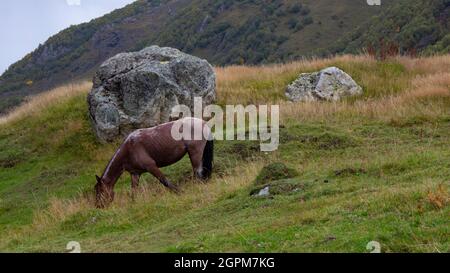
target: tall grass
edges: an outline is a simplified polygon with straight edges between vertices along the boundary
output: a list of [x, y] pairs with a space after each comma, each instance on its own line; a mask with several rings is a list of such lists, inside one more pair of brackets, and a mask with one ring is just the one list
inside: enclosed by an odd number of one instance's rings
[[77, 95], [83, 94], [87, 94], [93, 84], [87, 81], [81, 81], [83, 82], [74, 83], [58, 87], [52, 90], [28, 98], [27, 101], [12, 111], [8, 114], [0, 117], [0, 125], [6, 124], [12, 122], [28, 117], [32, 116], [37, 115], [50, 106], [57, 104], [63, 103]]
[[413, 117], [418, 116], [429, 119], [440, 117], [444, 114], [449, 114], [450, 96], [450, 73], [440, 73], [424, 76], [418, 76], [412, 80], [412, 87], [403, 91], [398, 94], [350, 102], [346, 101], [334, 103], [289, 103], [284, 101], [280, 101], [281, 116], [284, 120], [288, 119], [305, 120], [322, 120], [332, 118], [337, 116], [344, 117], [358, 117], [376, 119], [384, 121], [396, 121]]
[[[238, 66], [216, 67], [218, 103], [222, 105], [227, 104], [252, 104], [277, 103], [281, 105], [282, 113], [282, 118], [320, 119], [328, 118], [332, 115], [343, 113], [388, 119], [410, 114], [418, 110], [428, 114], [439, 113], [443, 110], [439, 102], [431, 107], [426, 107], [421, 103], [428, 98], [448, 98], [450, 90], [450, 55], [421, 58], [397, 57], [383, 61], [379, 61], [368, 55], [345, 55], [331, 58], [303, 60], [289, 63], [257, 66]], [[358, 83], [364, 87], [366, 93], [360, 99], [331, 103], [314, 102], [310, 103], [293, 103], [285, 101], [285, 91], [288, 84], [297, 78], [299, 74], [320, 70], [328, 66], [339, 66], [356, 79]], [[86, 81], [78, 83], [66, 85], [30, 98], [22, 105], [7, 115], [0, 117], [0, 125], [37, 114], [51, 105], [62, 103], [73, 96], [87, 93], [91, 87], [91, 83]]]
[[314, 59], [298, 61], [285, 64], [278, 64], [258, 66], [238, 66], [216, 67], [217, 79], [217, 90], [220, 104], [254, 104], [280, 100], [284, 98], [284, 93], [287, 85], [294, 80], [301, 73], [312, 72], [339, 63], [361, 63], [376, 62], [368, 56], [360, 56], [346, 55], [340, 57], [321, 59]]
[[[132, 199], [128, 191], [120, 191], [116, 193], [115, 201], [108, 210], [112, 214], [126, 216], [131, 208], [138, 209], [142, 209], [142, 213], [148, 213], [148, 210], [152, 210], [153, 215], [158, 214], [158, 208], [164, 208], [161, 214], [167, 215], [169, 209], [174, 212], [199, 208], [207, 206], [215, 201], [219, 197], [237, 190], [248, 185], [255, 179], [258, 172], [262, 167], [263, 161], [257, 161], [244, 166], [238, 167], [237, 171], [239, 175], [229, 175], [222, 177], [213, 178], [209, 183], [202, 183], [193, 179], [183, 185], [183, 194], [180, 195], [168, 194], [166, 189], [158, 183], [141, 183], [139, 192], [136, 197]], [[88, 211], [94, 209], [94, 198], [93, 194], [80, 193], [79, 197], [72, 199], [63, 199], [53, 198], [50, 200], [48, 208], [36, 212], [33, 223], [33, 230], [43, 230], [48, 229], [56, 223], [59, 223], [78, 213]]]
[[[316, 59], [300, 61], [287, 64], [268, 65], [260, 67], [242, 66], [233, 66], [222, 68], [216, 68], [218, 79], [218, 95], [220, 104], [271, 103], [280, 104], [281, 114], [281, 119], [314, 120], [328, 119], [337, 115], [342, 116], [360, 116], [364, 118], [374, 118], [386, 121], [400, 119], [420, 115], [432, 118], [448, 112], [450, 89], [450, 55], [422, 58], [395, 57], [384, 61], [378, 61], [368, 55], [356, 56], [346, 55], [327, 59]], [[291, 82], [301, 73], [316, 71], [331, 65], [335, 65], [343, 69], [356, 79], [359, 84], [363, 86], [365, 94], [359, 98], [344, 100], [340, 102], [324, 102], [292, 103], [285, 100], [284, 93], [287, 85]]]

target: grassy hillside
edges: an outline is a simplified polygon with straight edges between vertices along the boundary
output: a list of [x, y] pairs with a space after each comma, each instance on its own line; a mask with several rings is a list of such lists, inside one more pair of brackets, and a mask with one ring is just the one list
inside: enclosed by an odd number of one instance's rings
[[[368, 241], [378, 240], [385, 252], [450, 252], [449, 208], [450, 154], [450, 55], [418, 59], [397, 58], [380, 61], [364, 56], [351, 56], [255, 67], [233, 66], [217, 69], [219, 103], [280, 103], [281, 112], [281, 147], [276, 153], [266, 154], [258, 153], [258, 142], [217, 142], [215, 172], [212, 181], [204, 185], [190, 179], [190, 166], [187, 159], [164, 170], [172, 180], [180, 185], [184, 192], [179, 196], [166, 191], [151, 176], [146, 176], [137, 199], [132, 202], [129, 193], [129, 177], [121, 179], [116, 203], [109, 209], [99, 210], [93, 207], [92, 192], [95, 181], [94, 175], [101, 173], [118, 144], [102, 145], [95, 140], [88, 121], [86, 99], [90, 84], [86, 83], [56, 89], [31, 101], [0, 121], [0, 251], [26, 252], [31, 251], [64, 252], [68, 241], [79, 241], [84, 252], [132, 251], [153, 252], [213, 252], [236, 251], [255, 252], [316, 251], [335, 252], [365, 252]], [[301, 72], [313, 71], [333, 64], [347, 71], [365, 90], [364, 96], [336, 103], [290, 103], [283, 100], [284, 88]], [[262, 199], [249, 194], [260, 186], [254, 182], [265, 166], [279, 161], [295, 171], [289, 178], [265, 177], [261, 183], [271, 183], [277, 190], [274, 195]]]
[[343, 0], [278, 0], [269, 2], [260, 0], [163, 0], [139, 0], [134, 3], [105, 16], [87, 23], [71, 27], [53, 36], [45, 43], [13, 65], [0, 78], [0, 113], [19, 103], [25, 96], [43, 91], [71, 80], [75, 81], [90, 76], [97, 66], [113, 55], [122, 52], [138, 50], [150, 45], [171, 46], [207, 59], [215, 65], [236, 64], [252, 64], [280, 62], [293, 59], [298, 59], [315, 49], [326, 47], [389, 5], [378, 7], [368, 6], [365, 1]]

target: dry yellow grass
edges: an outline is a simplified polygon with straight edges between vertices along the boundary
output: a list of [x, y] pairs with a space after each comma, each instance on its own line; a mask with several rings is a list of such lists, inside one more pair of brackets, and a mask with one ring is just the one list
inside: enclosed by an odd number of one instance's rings
[[441, 55], [429, 57], [414, 58], [406, 57], [400, 57], [394, 58], [398, 61], [403, 65], [410, 71], [414, 70], [422, 74], [428, 74], [444, 72], [450, 72], [450, 54], [446, 55]]
[[376, 118], [386, 121], [410, 116], [419, 115], [427, 116], [431, 117], [440, 115], [448, 110], [446, 106], [441, 104], [440, 100], [429, 100], [426, 104], [422, 103], [424, 99], [438, 98], [436, 97], [446, 98], [450, 98], [450, 73], [443, 73], [424, 77], [420, 77], [413, 81], [413, 88], [397, 95], [388, 96], [376, 99], [371, 99], [360, 101], [353, 103], [344, 102], [338, 103], [320, 103], [298, 104], [281, 102], [282, 118], [294, 118], [303, 120], [308, 119], [325, 119], [335, 115], [342, 114], [354, 116], [361, 116], [369, 118]]
[[[419, 113], [429, 116], [438, 115], [447, 110], [438, 100], [430, 100], [425, 104], [421, 102], [430, 98], [446, 98], [450, 96], [450, 55], [421, 58], [397, 57], [390, 60], [402, 64], [408, 72], [417, 75], [411, 79], [406, 77], [394, 79], [401, 88], [400, 92], [396, 93], [383, 89], [387, 88], [380, 77], [370, 73], [363, 74], [361, 80], [364, 85], [379, 88], [375, 91], [384, 95], [373, 98], [367, 98], [353, 102], [346, 101], [331, 103], [326, 102], [304, 103], [292, 103], [284, 100], [284, 91], [288, 82], [296, 77], [301, 72], [315, 71], [327, 66], [337, 64], [344, 64], [351, 67], [364, 65], [370, 67], [375, 67], [378, 62], [373, 58], [367, 55], [354, 56], [350, 54], [331, 58], [305, 60], [288, 63], [258, 66], [238, 66], [216, 67], [217, 79], [217, 89], [219, 104], [250, 104], [275, 103], [280, 105], [282, 121], [291, 118], [302, 120], [312, 119], [316, 120], [327, 119], [335, 115], [360, 116], [385, 120], [392, 120]], [[0, 125], [8, 123], [38, 113], [50, 105], [62, 102], [76, 95], [87, 93], [91, 87], [91, 83], [86, 81], [60, 87], [33, 97], [9, 114], [0, 118]]]
[[391, 79], [401, 91], [384, 90], [388, 88], [384, 79], [374, 73], [366, 73], [361, 76], [362, 85], [373, 87], [378, 94], [385, 94], [371, 98], [364, 98], [355, 102], [344, 101], [340, 102], [329, 102], [293, 103], [285, 101], [283, 97], [286, 86], [286, 81], [302, 72], [313, 71], [338, 63], [350, 66], [364, 65], [376, 69], [377, 61], [368, 55], [356, 56], [346, 55], [344, 56], [325, 59], [316, 59], [293, 62], [288, 64], [281, 64], [262, 66], [233, 66], [221, 68], [216, 68], [218, 79], [218, 96], [221, 104], [258, 103], [270, 102], [280, 105], [281, 115], [282, 120], [290, 119], [303, 120], [322, 120], [331, 118], [336, 115], [355, 116], [380, 119], [386, 121], [391, 121], [414, 115], [422, 115], [431, 117], [440, 115], [449, 109], [436, 98], [450, 98], [450, 55], [418, 58], [397, 57], [387, 61], [396, 62], [404, 66], [408, 75], [416, 75], [412, 77], [400, 77]]
[[26, 102], [12, 111], [8, 114], [4, 116], [0, 116], [0, 125], [6, 124], [12, 122], [31, 116], [38, 114], [43, 110], [52, 105], [65, 102], [66, 101], [74, 96], [81, 94], [87, 94], [93, 84], [87, 81], [82, 81], [84, 82], [75, 83], [62, 86], [35, 96], [29, 97]]
[[217, 76], [217, 91], [220, 104], [255, 104], [265, 102], [283, 97], [287, 82], [294, 79], [301, 72], [305, 72], [316, 71], [333, 64], [337, 62], [342, 63], [372, 63], [376, 62], [372, 57], [365, 55], [356, 56], [352, 55], [347, 55], [332, 58], [316, 59], [297, 61], [285, 64], [277, 64], [257, 66], [238, 66], [218, 67], [215, 69]]
[[434, 190], [429, 190], [426, 196], [426, 200], [433, 206], [438, 209], [442, 209], [450, 203], [450, 195], [448, 191], [448, 188], [442, 184], [441, 184]]
[[430, 100], [424, 105], [423, 100], [439, 98], [450, 98], [450, 73], [440, 73], [435, 75], [420, 76], [413, 80], [412, 84], [412, 88], [397, 95], [386, 96], [380, 98], [357, 101], [353, 103], [344, 101], [343, 102], [327, 103], [320, 102], [308, 103], [293, 103], [280, 101], [281, 118], [285, 120], [290, 118], [300, 120], [321, 120], [330, 118], [337, 115], [356, 116], [360, 116], [368, 118], [375, 118], [387, 121], [417, 115], [430, 116], [428, 117], [438, 116], [448, 112], [448, 108], [438, 100]]
[[284, 64], [275, 64], [256, 66], [246, 66], [236, 65], [224, 67], [215, 67], [218, 79], [218, 93], [230, 91], [223, 88], [230, 84], [237, 82], [243, 82], [251, 80], [267, 81], [271, 79], [273, 80], [285, 74], [300, 71], [313, 71], [336, 62], [355, 62], [360, 63], [375, 62], [375, 59], [367, 55], [346, 55], [337, 57], [317, 59], [317, 58], [292, 62]]

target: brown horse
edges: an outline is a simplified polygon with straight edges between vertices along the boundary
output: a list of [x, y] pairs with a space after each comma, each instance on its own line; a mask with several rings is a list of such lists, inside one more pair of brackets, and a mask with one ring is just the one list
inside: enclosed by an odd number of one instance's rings
[[[169, 181], [159, 169], [171, 165], [179, 161], [187, 154], [189, 155], [195, 175], [202, 180], [206, 180], [211, 176], [213, 156], [213, 142], [210, 128], [206, 124], [203, 120], [192, 118], [187, 118], [173, 122], [167, 123], [148, 129], [141, 129], [134, 132], [129, 135], [116, 152], [110, 161], [101, 177], [96, 176], [97, 182], [95, 187], [96, 195], [96, 206], [102, 208], [114, 201], [114, 186], [125, 170], [131, 174], [132, 188], [133, 194], [138, 187], [140, 176], [144, 173], [149, 172], [154, 176], [166, 187], [175, 192], [179, 192], [178, 188]], [[192, 140], [197, 138], [193, 137], [195, 132], [199, 127], [201, 131], [201, 140]], [[181, 135], [180, 139], [173, 137], [173, 131], [178, 131]]]

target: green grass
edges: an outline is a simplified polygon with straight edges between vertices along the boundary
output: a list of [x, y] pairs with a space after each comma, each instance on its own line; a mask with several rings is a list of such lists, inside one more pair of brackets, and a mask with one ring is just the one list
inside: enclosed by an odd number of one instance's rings
[[[336, 116], [322, 121], [299, 121], [294, 118], [284, 117], [281, 132], [281, 145], [277, 152], [268, 155], [257, 151], [258, 142], [218, 142], [216, 146], [216, 171], [211, 182], [204, 184], [191, 180], [190, 164], [186, 159], [164, 170], [173, 181], [180, 184], [185, 192], [179, 196], [169, 193], [148, 175], [144, 177], [141, 194], [133, 203], [129, 197], [129, 177], [123, 177], [119, 183], [117, 202], [110, 209], [98, 210], [92, 204], [92, 190], [95, 182], [94, 175], [100, 173], [117, 147], [117, 143], [104, 145], [97, 142], [90, 128], [84, 95], [78, 95], [65, 103], [51, 106], [38, 115], [0, 126], [0, 229], [3, 235], [0, 239], [0, 252], [64, 252], [67, 242], [80, 241], [83, 252], [227, 252], [231, 251], [254, 252], [367, 252], [366, 245], [371, 241], [379, 241], [384, 252], [450, 252], [449, 194], [450, 168], [450, 111], [444, 111], [434, 119], [420, 118], [420, 112], [406, 119], [414, 122], [397, 123], [374, 118]], [[385, 79], [391, 81], [390, 75], [398, 71], [398, 81], [403, 83], [396, 92], [403, 92], [409, 85], [412, 73], [400, 65], [387, 62], [376, 65], [387, 72]], [[270, 197], [257, 197], [250, 194], [265, 181], [254, 182], [258, 175], [261, 180], [267, 179], [275, 190]], [[261, 169], [279, 161], [290, 168], [285, 169], [276, 163], [276, 172], [286, 170], [288, 176], [278, 175], [272, 177]], [[362, 65], [358, 68], [345, 64], [353, 71], [359, 71], [356, 78], [369, 79], [374, 72]], [[375, 76], [381, 87], [396, 83], [383, 83], [383, 76]], [[449, 110], [450, 102], [447, 98], [438, 98]], [[271, 83], [260, 83], [267, 87]]]

